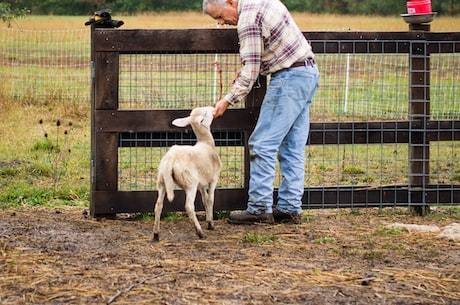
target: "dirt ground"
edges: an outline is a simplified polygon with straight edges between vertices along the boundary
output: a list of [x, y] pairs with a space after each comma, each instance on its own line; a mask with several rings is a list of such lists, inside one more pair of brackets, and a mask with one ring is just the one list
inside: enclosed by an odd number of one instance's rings
[[241, 304], [460, 304], [460, 241], [439, 238], [436, 233], [418, 233], [386, 229], [385, 225], [395, 222], [444, 226], [456, 221], [449, 216], [435, 217], [413, 217], [403, 211], [370, 209], [305, 211], [302, 225], [286, 224], [245, 226], [228, 225], [225, 219], [217, 220], [215, 231], [206, 231], [208, 237], [202, 241], [197, 238], [188, 219], [161, 221], [161, 242], [152, 243], [152, 220], [131, 219], [124, 216], [113, 219], [96, 220], [91, 218], [83, 208], [64, 207], [60, 208], [26, 207], [18, 209], [0, 210], [0, 304]]

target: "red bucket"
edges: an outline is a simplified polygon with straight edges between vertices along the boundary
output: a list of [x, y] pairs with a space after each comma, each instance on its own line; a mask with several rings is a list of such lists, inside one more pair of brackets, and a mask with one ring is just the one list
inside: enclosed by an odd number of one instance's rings
[[430, 14], [432, 13], [431, 2], [430, 0], [409, 0], [411, 1], [407, 1], [407, 10], [408, 14]]

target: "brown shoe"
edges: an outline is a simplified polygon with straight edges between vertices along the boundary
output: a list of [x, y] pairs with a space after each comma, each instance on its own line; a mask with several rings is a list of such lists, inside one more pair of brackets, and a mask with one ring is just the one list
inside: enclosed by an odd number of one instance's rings
[[233, 212], [230, 214], [228, 219], [228, 223], [232, 224], [243, 225], [250, 225], [260, 223], [273, 224], [274, 222], [273, 214], [269, 213], [265, 213], [258, 215], [249, 213], [248, 211], [242, 211], [240, 212]]
[[282, 223], [286, 223], [301, 224], [301, 214], [291, 213], [286, 213], [279, 211], [277, 208], [273, 208], [273, 217], [276, 222]]

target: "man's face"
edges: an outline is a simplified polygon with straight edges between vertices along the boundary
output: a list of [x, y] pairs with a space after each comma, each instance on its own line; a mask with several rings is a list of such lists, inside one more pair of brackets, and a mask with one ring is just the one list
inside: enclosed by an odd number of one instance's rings
[[225, 5], [223, 6], [208, 4], [206, 12], [211, 17], [216, 20], [217, 20], [218, 24], [223, 25], [225, 24], [230, 25], [237, 25], [238, 21], [238, 16], [237, 9], [238, 3], [231, 0], [227, 0]]

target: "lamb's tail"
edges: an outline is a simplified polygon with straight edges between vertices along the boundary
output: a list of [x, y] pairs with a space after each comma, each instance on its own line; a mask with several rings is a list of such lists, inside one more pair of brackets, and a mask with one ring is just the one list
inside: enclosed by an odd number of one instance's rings
[[174, 186], [175, 184], [173, 178], [173, 163], [171, 162], [164, 162], [166, 163], [162, 163], [160, 167], [159, 172], [161, 176], [158, 180], [162, 179], [165, 188], [168, 201], [171, 202], [174, 200]]

